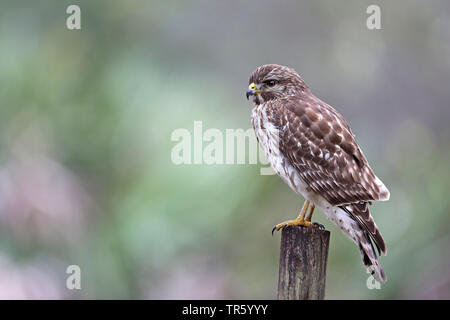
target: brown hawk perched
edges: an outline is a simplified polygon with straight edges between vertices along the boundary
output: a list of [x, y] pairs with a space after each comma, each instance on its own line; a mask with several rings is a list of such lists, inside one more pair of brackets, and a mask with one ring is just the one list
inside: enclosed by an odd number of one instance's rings
[[386, 277], [373, 246], [372, 240], [380, 253], [386, 254], [386, 245], [369, 211], [369, 204], [375, 200], [385, 201], [389, 199], [390, 193], [381, 180], [377, 178], [357, 143], [355, 137], [345, 119], [333, 108], [313, 95], [309, 88], [295, 70], [284, 66], [272, 64], [258, 67], [250, 76], [246, 97], [252, 97], [252, 124], [259, 142], [274, 170], [295, 191], [306, 199], [299, 216], [294, 220], [284, 222], [274, 226], [276, 230], [293, 225], [312, 227], [322, 227], [318, 224], [310, 222], [315, 206], [323, 210], [327, 218], [333, 222], [351, 239], [358, 245], [364, 265], [378, 280], [386, 281]]

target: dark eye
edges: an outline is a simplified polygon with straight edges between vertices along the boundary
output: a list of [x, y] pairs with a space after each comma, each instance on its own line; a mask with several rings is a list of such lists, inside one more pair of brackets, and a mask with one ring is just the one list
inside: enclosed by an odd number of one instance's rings
[[276, 81], [274, 80], [269, 80], [265, 81], [265, 84], [269, 87], [273, 87], [276, 83]]

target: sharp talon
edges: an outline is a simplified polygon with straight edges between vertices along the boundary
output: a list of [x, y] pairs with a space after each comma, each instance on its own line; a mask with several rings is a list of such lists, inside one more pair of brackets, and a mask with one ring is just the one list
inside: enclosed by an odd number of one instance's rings
[[287, 226], [287, 224], [284, 224], [282, 228], [284, 230]]
[[321, 230], [325, 230], [325, 227], [323, 225], [316, 222], [314, 222], [313, 225], [316, 226]]
[[274, 226], [272, 230], [272, 236], [273, 236], [275, 229], [276, 231], [276, 226]]

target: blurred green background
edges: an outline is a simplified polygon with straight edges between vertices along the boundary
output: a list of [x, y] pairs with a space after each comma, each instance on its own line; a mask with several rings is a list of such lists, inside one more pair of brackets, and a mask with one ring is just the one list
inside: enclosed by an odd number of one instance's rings
[[[389, 280], [380, 290], [369, 290], [357, 247], [318, 211], [314, 217], [331, 232], [326, 299], [381, 299], [450, 298], [450, 196], [450, 4], [446, 1], [166, 1], [72, 1], [1, 1], [0, 14], [0, 298], [276, 299], [280, 234], [270, 236], [272, 225], [295, 217], [304, 201], [276, 176], [260, 176], [260, 165], [174, 165], [171, 160], [171, 132], [180, 127], [192, 132], [194, 120], [203, 120], [203, 129], [250, 128], [250, 105], [244, 97], [249, 74], [260, 64], [277, 63], [294, 67], [310, 86], [314, 94], [335, 107], [348, 120], [374, 170], [391, 191], [391, 200], [372, 205], [372, 213], [388, 245], [388, 256], [380, 258]], [[66, 267], [73, 264], [81, 266], [82, 290], [66, 290]], [[366, 9], [371, 3], [380, 5], [382, 30], [366, 29]], [[66, 7], [77, 3], [81, 9], [81, 30], [66, 29]]]

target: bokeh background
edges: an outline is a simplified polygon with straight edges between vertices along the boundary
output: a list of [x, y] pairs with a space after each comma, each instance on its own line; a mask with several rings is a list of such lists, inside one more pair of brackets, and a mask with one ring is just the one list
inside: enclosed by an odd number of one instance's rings
[[[295, 67], [318, 97], [332, 105], [347, 118], [374, 170], [391, 190], [391, 201], [374, 204], [372, 212], [388, 245], [388, 256], [380, 258], [389, 280], [380, 290], [369, 290], [358, 250], [320, 211], [314, 218], [331, 231], [326, 297], [330, 299], [383, 299], [450, 298], [450, 193], [450, 4], [446, 1], [204, 1], [2, 1], [0, 5], [0, 298], [233, 299], [276, 298], [280, 235], [270, 236], [273, 224], [295, 217], [303, 202], [276, 176], [260, 176], [260, 165], [174, 165], [171, 160], [173, 130], [184, 127], [192, 132], [194, 120], [203, 120], [203, 129], [250, 128], [250, 106], [244, 96], [250, 72], [260, 64], [276, 63]], [[79, 264], [82, 273], [81, 290], [66, 290], [66, 267]], [[81, 6], [81, 30], [66, 29], [66, 7], [72, 3]], [[366, 9], [371, 3], [380, 5], [382, 30], [366, 29]]]

